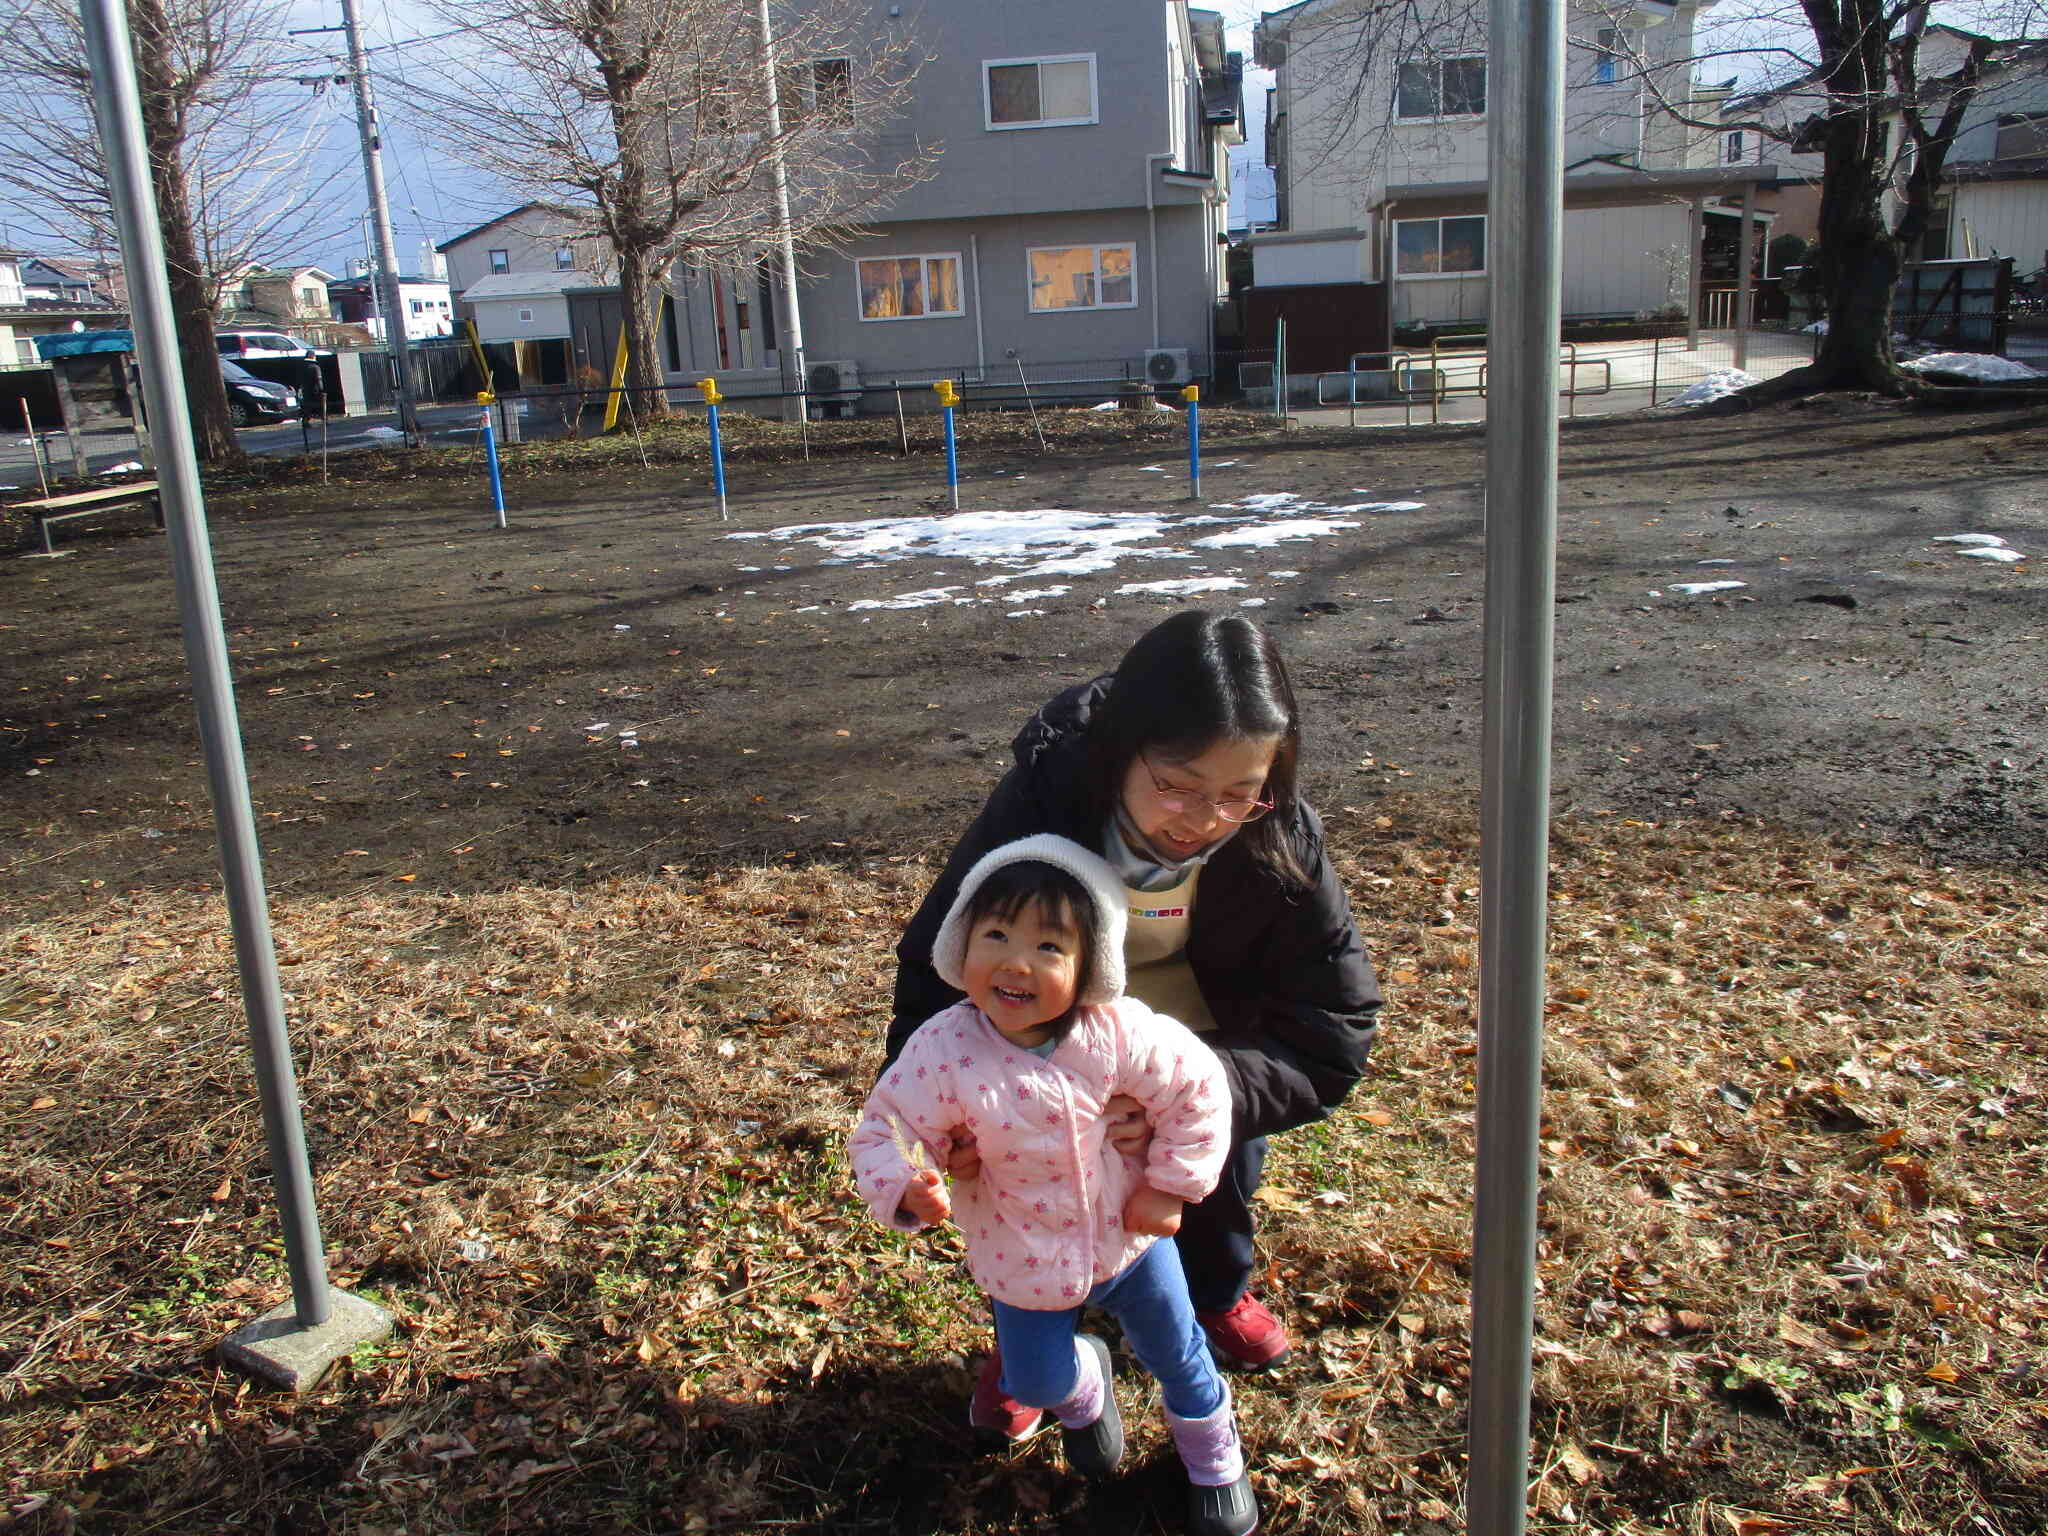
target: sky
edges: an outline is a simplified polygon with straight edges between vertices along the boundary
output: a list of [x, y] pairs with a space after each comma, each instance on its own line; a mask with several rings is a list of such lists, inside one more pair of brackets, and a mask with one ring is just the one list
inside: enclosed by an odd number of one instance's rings
[[[384, 168], [400, 266], [409, 274], [420, 269], [423, 245], [440, 244], [507, 210], [513, 201], [477, 173], [452, 161], [410, 128], [398, 108], [408, 89], [408, 71], [417, 76], [424, 67], [418, 40], [443, 30], [441, 22], [412, 0], [359, 0], [385, 132]], [[320, 131], [320, 164], [333, 175], [319, 193], [320, 210], [301, 250], [289, 255], [344, 276], [367, 252], [364, 210], [367, 205], [350, 92], [330, 84], [324, 90], [286, 85], [304, 91], [307, 109]], [[1707, 18], [1722, 33], [1738, 32], [1746, 42], [1803, 42], [1803, 29], [1778, 29], [1776, 38], [1756, 18], [1785, 13], [1789, 0], [1721, 0]], [[1239, 191], [1270, 183], [1262, 174], [1264, 97], [1272, 79], [1266, 71], [1246, 69], [1247, 144], [1234, 153]], [[290, 62], [294, 74], [322, 75], [346, 55], [342, 34], [336, 32], [298, 37], [301, 52]], [[1225, 17], [1230, 46], [1251, 56], [1251, 28], [1263, 10], [1280, 8], [1249, 0], [1209, 0]], [[339, 26], [340, 0], [290, 0], [290, 24], [296, 28]], [[1936, 7], [1936, 19], [1978, 25], [1995, 0], [1954, 0]], [[1769, 55], [1721, 60], [1705, 72], [1756, 83]], [[1271, 214], [1261, 206], [1233, 208], [1235, 220]]]

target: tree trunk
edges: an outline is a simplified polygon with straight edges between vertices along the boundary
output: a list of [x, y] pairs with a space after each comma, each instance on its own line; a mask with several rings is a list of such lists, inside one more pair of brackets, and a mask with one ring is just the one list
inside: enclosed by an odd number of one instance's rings
[[1864, 388], [1894, 395], [1908, 393], [1908, 384], [1897, 364], [1891, 339], [1893, 294], [1902, 268], [1902, 246], [1874, 215], [1874, 197], [1831, 221], [1824, 197], [1820, 235], [1822, 275], [1828, 297], [1827, 332], [1814, 365], [1825, 388]]
[[644, 249], [620, 250], [618, 254], [623, 333], [627, 349], [626, 379], [633, 410], [643, 417], [667, 416], [665, 372], [659, 347], [659, 321], [663, 292]]
[[215, 340], [211, 297], [198, 250], [182, 160], [183, 108], [172, 87], [166, 47], [171, 23], [160, 0], [129, 0], [144, 133], [164, 250], [183, 375], [197, 451], [205, 462], [235, 464], [246, 458], [229, 424], [226, 393]]

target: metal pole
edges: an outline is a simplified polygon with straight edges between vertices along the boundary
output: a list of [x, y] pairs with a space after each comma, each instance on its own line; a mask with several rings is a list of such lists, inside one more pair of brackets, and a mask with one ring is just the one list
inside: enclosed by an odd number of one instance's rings
[[1747, 365], [1753, 293], [1752, 266], [1755, 250], [1754, 216], [1756, 192], [1756, 182], [1745, 183], [1741, 212], [1742, 224], [1738, 241], [1738, 271], [1737, 312], [1735, 317], [1734, 368], [1745, 369]]
[[1661, 336], [1653, 337], [1653, 348], [1650, 404], [1654, 407], [1658, 402], [1659, 379], [1659, 367], [1661, 355]]
[[1021, 357], [1013, 351], [1010, 355], [1015, 362], [1026, 402], [1042, 452], [1049, 450], [1035, 407]]
[[944, 429], [945, 449], [950, 505], [953, 510], [959, 510], [959, 480], [955, 424], [955, 411], [953, 406], [947, 404], [942, 410]]
[[501, 470], [492, 414], [490, 397], [486, 396], [481, 399], [480, 417], [482, 438], [488, 462], [489, 481], [496, 527], [502, 530], [508, 526], [502, 485]]
[[1489, 122], [1490, 376], [1499, 410], [1488, 410], [1486, 668], [1483, 748], [1481, 946], [1471, 1400], [1468, 1442], [1467, 1530], [1474, 1536], [1520, 1536], [1526, 1521], [1543, 1013], [1557, 492], [1566, 0], [1490, 0], [1490, 77], [1495, 105]]
[[729, 520], [726, 479], [723, 461], [722, 442], [719, 406], [714, 403], [707, 406], [714, 481], [722, 521]]
[[1702, 300], [1704, 215], [1702, 198], [1695, 196], [1690, 203], [1687, 280], [1687, 351], [1697, 351], [1699, 346], [1700, 310]]
[[1287, 416], [1286, 369], [1286, 322], [1284, 316], [1276, 320], [1275, 369], [1274, 377], [1275, 399], [1275, 414], [1283, 424]]
[[40, 432], [33, 420], [31, 409], [27, 397], [20, 397], [24, 425], [27, 431], [38, 471], [41, 493], [46, 499], [49, 495], [49, 483]]
[[807, 415], [805, 343], [800, 310], [792, 223], [779, 94], [780, 90], [770, 10], [770, 0], [759, 0], [758, 13], [766, 85], [768, 128], [772, 144], [771, 169], [778, 224], [778, 277], [783, 296], [787, 347], [779, 349], [784, 363], [784, 385], [798, 392], [795, 408], [799, 418]]
[[382, 287], [386, 345], [393, 365], [400, 426], [409, 441], [418, 444], [420, 435], [413, 381], [410, 371], [400, 277], [381, 162], [381, 136], [372, 94], [366, 53], [362, 42], [357, 0], [341, 0], [364, 169], [376, 242], [378, 270], [371, 274], [373, 290]]
[[140, 103], [123, 0], [83, 0], [82, 15], [96, 117], [125, 262], [134, 340], [142, 366], [148, 413], [159, 429], [158, 475], [186, 649], [221, 854], [224, 882], [298, 1324], [308, 1330], [328, 1322], [331, 1305], [248, 785], [177, 343], [166, 266], [141, 128]]
[[1190, 476], [1190, 499], [1199, 501], [1201, 497], [1199, 386], [1189, 384], [1183, 391], [1187, 411]]
[[894, 386], [895, 403], [899, 432], [899, 456], [907, 457], [910, 452], [902, 389], [900, 383]]

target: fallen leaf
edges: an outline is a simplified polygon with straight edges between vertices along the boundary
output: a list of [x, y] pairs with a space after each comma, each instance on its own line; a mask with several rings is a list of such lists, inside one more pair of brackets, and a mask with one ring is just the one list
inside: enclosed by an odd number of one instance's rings
[[224, 1177], [220, 1183], [211, 1194], [210, 1199], [216, 1203], [223, 1202], [229, 1198], [231, 1193], [231, 1178]]
[[1926, 1379], [1946, 1384], [1952, 1384], [1960, 1380], [1960, 1374], [1953, 1365], [1945, 1361], [1938, 1361], [1924, 1372]]
[[48, 1096], [41, 1096], [32, 1101], [29, 1107], [33, 1112], [55, 1107], [58, 1102], [55, 1098]]

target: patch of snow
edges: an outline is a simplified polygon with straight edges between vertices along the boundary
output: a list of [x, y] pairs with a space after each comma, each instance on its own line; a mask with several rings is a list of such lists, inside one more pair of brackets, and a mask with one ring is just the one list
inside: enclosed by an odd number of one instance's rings
[[1193, 541], [1196, 548], [1266, 547], [1286, 541], [1324, 537], [1339, 530], [1358, 527], [1358, 523], [1338, 520], [1291, 519], [1251, 526], [1213, 535]]
[[1247, 585], [1242, 579], [1224, 577], [1210, 578], [1189, 578], [1185, 580], [1127, 584], [1116, 589], [1116, 595], [1153, 594], [1175, 596], [1191, 596], [1206, 592], [1215, 592], [1238, 589]]
[[1104, 412], [1113, 411], [1119, 408], [1119, 401], [1109, 400], [1089, 408], [1093, 412]]
[[912, 609], [927, 606], [956, 605], [974, 602], [973, 598], [958, 598], [953, 595], [959, 589], [949, 586], [904, 593], [892, 599], [862, 599], [847, 605], [851, 611]]
[[391, 441], [403, 441], [405, 434], [400, 430], [385, 426], [380, 425], [370, 427], [361, 435], [373, 439]]
[[2003, 563], [2018, 563], [2026, 558], [2022, 552], [2008, 547], [1975, 546], [1959, 550], [1958, 554], [1963, 557], [1987, 560]]
[[1152, 465], [1141, 466], [1139, 472], [1154, 472], [1163, 473], [1167, 472], [1167, 467], [1163, 465], [1154, 464]]
[[1802, 329], [1800, 334], [1823, 336], [1829, 334], [1829, 322], [1823, 318], [1812, 323]]
[[141, 462], [131, 460], [116, 464], [99, 472], [101, 477], [142, 471], [144, 467]]
[[1005, 618], [1016, 619], [1045, 616], [1045, 609], [1026, 609], [1009, 612], [1005, 614]]
[[1934, 536], [1929, 541], [1938, 544], [1951, 544], [1964, 546], [2003, 547], [2006, 541], [2001, 536], [1977, 532], [1971, 532], [1952, 535]]
[[1688, 595], [1699, 595], [1744, 588], [1749, 584], [1738, 579], [1712, 582], [1670, 583], [1670, 590]]
[[1286, 569], [1288, 570], [1275, 570], [1268, 573], [1270, 580], [1286, 580], [1299, 578], [1302, 573], [1298, 570]]
[[2000, 356], [1955, 352], [1938, 352], [1900, 363], [1900, 368], [1918, 373], [1939, 372], [1990, 382], [2003, 382], [2038, 379], [2044, 376], [2039, 371], [2024, 364]]
[[1719, 400], [1760, 382], [1756, 377], [1741, 369], [1715, 369], [1671, 401], [1665, 402], [1668, 406], [1693, 407]]
[[1066, 595], [1072, 589], [1064, 584], [1004, 595], [1011, 601], [1025, 602], [1056, 598]]
[[1241, 600], [1238, 605], [1242, 608], [1261, 608], [1268, 605], [1268, 600], [1264, 598], [1254, 597]]
[[1702, 566], [1730, 566], [1736, 563], [1733, 559], [1725, 558], [1698, 559], [1694, 564]]

